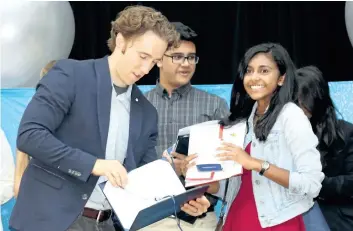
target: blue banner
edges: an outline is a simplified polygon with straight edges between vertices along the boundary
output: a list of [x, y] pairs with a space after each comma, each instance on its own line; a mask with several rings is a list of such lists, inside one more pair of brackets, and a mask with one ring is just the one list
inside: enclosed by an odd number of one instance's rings
[[[15, 155], [16, 145], [15, 145], [18, 127], [23, 113], [27, 105], [35, 92], [34, 89], [0, 89], [1, 97], [1, 128], [3, 129], [10, 144], [14, 155]], [[337, 108], [344, 119], [352, 123], [353, 123], [353, 81], [347, 82], [333, 82], [329, 83], [332, 98]], [[229, 105], [231, 89], [232, 85], [195, 85], [195, 87], [208, 92], [219, 96], [225, 99]], [[9, 231], [8, 226], [8, 222], [14, 202], [14, 198], [1, 207], [2, 211], [2, 218], [4, 229], [4, 231]], [[139, 86], [142, 91], [145, 92], [153, 88], [155, 86]]]

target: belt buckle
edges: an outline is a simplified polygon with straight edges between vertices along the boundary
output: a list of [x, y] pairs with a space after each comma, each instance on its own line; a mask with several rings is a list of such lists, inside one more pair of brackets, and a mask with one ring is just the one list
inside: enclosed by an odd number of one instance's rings
[[99, 210], [96, 220], [97, 225], [100, 221], [99, 222], [100, 219], [100, 215], [101, 217], [102, 210]]

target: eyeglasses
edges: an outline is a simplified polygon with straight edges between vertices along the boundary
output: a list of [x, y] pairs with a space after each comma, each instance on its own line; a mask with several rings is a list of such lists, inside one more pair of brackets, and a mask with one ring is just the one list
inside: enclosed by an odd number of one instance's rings
[[187, 60], [189, 64], [193, 65], [198, 63], [199, 59], [199, 57], [195, 55], [186, 56], [180, 55], [170, 55], [172, 56], [164, 54], [164, 56], [171, 58], [172, 58], [172, 62], [175, 64], [182, 64]]

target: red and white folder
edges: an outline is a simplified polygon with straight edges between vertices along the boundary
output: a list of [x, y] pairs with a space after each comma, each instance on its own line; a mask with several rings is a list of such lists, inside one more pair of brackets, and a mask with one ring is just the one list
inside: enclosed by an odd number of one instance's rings
[[[193, 186], [202, 185], [229, 178], [233, 176], [240, 175], [243, 173], [243, 169], [241, 165], [233, 161], [219, 161], [216, 155], [219, 151], [215, 150], [221, 146], [222, 142], [227, 142], [232, 143], [238, 146], [243, 147], [246, 131], [246, 122], [241, 122], [228, 128], [223, 128], [219, 123], [215, 122], [216, 123], [205, 122], [190, 127], [189, 150], [189, 154], [197, 153], [197, 158], [195, 159], [196, 165], [190, 168], [186, 174], [185, 187], [189, 187]], [[219, 164], [223, 167], [221, 171], [203, 172], [198, 171], [196, 164]]]

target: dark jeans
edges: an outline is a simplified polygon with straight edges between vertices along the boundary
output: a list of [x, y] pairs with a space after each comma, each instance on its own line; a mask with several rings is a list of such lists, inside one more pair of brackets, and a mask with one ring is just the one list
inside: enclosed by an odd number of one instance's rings
[[303, 214], [303, 218], [305, 226], [306, 231], [330, 231], [330, 229], [326, 221], [325, 217], [324, 217], [320, 208], [319, 204], [315, 201], [314, 205], [310, 210]]
[[115, 228], [114, 228], [112, 219], [109, 219], [105, 221], [97, 223], [98, 222], [94, 219], [88, 218], [87, 217], [79, 216], [77, 219], [70, 227], [67, 231], [115, 231]]

